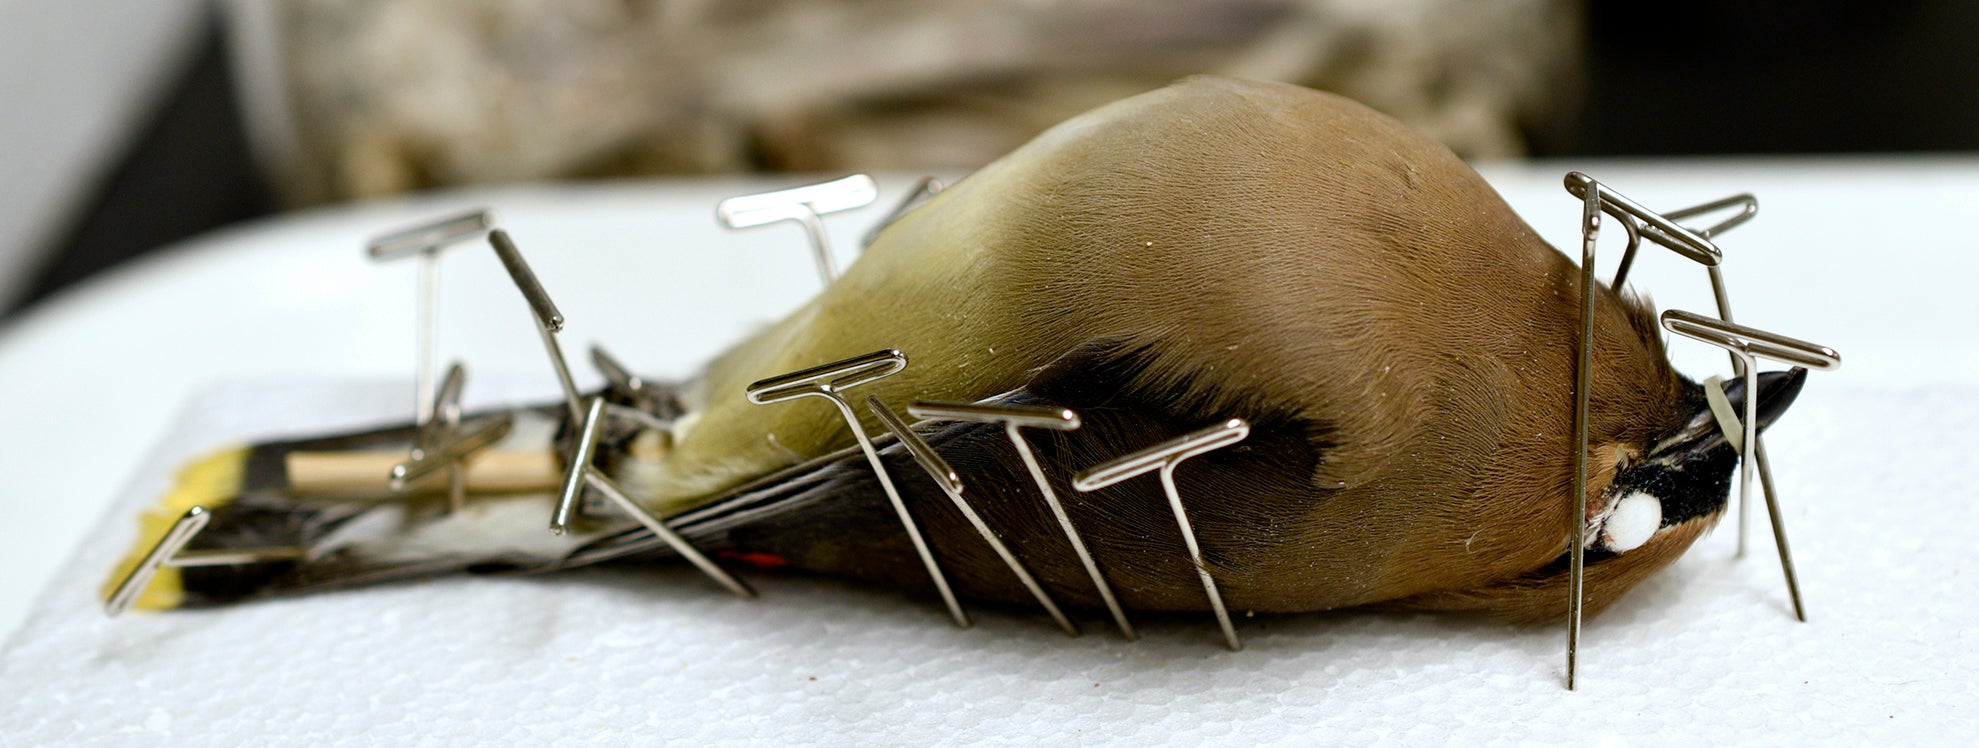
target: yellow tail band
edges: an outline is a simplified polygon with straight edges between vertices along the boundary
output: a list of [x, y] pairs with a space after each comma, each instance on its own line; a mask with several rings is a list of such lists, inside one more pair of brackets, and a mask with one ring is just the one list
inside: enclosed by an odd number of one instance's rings
[[[121, 581], [131, 572], [187, 511], [196, 506], [212, 509], [233, 500], [241, 490], [245, 464], [251, 448], [245, 446], [235, 446], [217, 450], [184, 465], [177, 474], [174, 486], [164, 494], [156, 504], [140, 514], [137, 538], [131, 549], [115, 567], [101, 590], [102, 597], [107, 600]], [[184, 589], [180, 570], [168, 566], [162, 568], [133, 604], [136, 609], [161, 610], [177, 607], [184, 601]]]

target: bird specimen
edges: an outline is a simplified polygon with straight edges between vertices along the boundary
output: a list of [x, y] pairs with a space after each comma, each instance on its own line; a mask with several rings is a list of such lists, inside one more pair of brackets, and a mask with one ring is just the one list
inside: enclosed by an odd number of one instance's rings
[[[750, 401], [751, 383], [817, 365], [897, 348], [912, 364], [856, 391], [898, 411], [917, 399], [1032, 407], [1076, 414], [1079, 428], [1024, 433], [1075, 534], [1066, 532], [1001, 424], [967, 421], [917, 422], [914, 433], [952, 466], [979, 517], [1052, 599], [1095, 610], [1105, 602], [1096, 571], [1126, 610], [1208, 610], [1204, 572], [1232, 610], [1292, 612], [1364, 607], [1479, 611], [1530, 622], [1565, 613], [1572, 519], [1574, 379], [1582, 294], [1594, 294], [1585, 600], [1596, 611], [1675, 559], [1722, 514], [1737, 456], [1699, 386], [1671, 368], [1647, 301], [1601, 285], [1582, 289], [1579, 268], [1539, 238], [1476, 173], [1445, 148], [1350, 100], [1289, 85], [1196, 77], [1077, 116], [896, 218], [836, 282], [787, 317], [720, 355], [691, 380], [612, 399], [651, 418], [615, 423], [594, 450], [575, 449], [576, 414], [558, 406], [517, 410], [501, 446], [466, 469], [472, 500], [451, 511], [425, 483], [407, 491], [322, 484], [312, 458], [410, 444], [412, 427], [279, 443], [213, 455], [189, 473], [160, 516], [203, 505], [212, 516], [189, 550], [292, 549], [262, 563], [197, 566], [162, 575], [144, 601], [156, 607], [197, 605], [448, 572], [530, 572], [671, 555], [621, 512], [589, 511], [561, 537], [545, 532], [556, 486], [498, 473], [560, 475], [580, 456], [697, 549], [725, 562], [836, 575], [918, 593], [936, 584], [887, 497], [889, 482], [961, 598], [1025, 604], [1035, 595], [870, 408], [858, 408], [860, 436], [832, 403], [815, 398], [766, 406]], [[1151, 477], [1074, 491], [1074, 473], [1180, 434], [1234, 417], [1250, 425], [1244, 442], [1196, 457], [1174, 472], [1199, 553], [1192, 553], [1160, 486]], [[1752, 396], [1763, 429], [1795, 398], [1804, 371], [1763, 374], [1755, 394], [1736, 381], [1724, 391], [1736, 412]], [[854, 442], [874, 433], [881, 473]]]

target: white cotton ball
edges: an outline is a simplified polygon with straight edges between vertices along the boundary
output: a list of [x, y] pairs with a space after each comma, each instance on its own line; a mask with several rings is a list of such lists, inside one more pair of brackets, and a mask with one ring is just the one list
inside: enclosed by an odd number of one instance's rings
[[1608, 549], [1617, 553], [1629, 551], [1647, 542], [1661, 526], [1661, 505], [1659, 497], [1639, 491], [1628, 494], [1619, 500], [1604, 523], [1603, 542]]

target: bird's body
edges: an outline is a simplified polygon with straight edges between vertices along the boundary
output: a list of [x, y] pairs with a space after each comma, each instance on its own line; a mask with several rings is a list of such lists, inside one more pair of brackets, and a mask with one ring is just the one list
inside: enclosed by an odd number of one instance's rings
[[[1527, 621], [1564, 613], [1572, 476], [1572, 395], [1581, 293], [1578, 268], [1539, 238], [1477, 174], [1443, 147], [1352, 101], [1287, 85], [1199, 77], [1071, 119], [892, 223], [838, 281], [786, 319], [724, 353], [677, 393], [684, 410], [668, 449], [637, 482], [646, 504], [697, 543], [730, 556], [914, 588], [929, 584], [837, 410], [815, 398], [761, 407], [744, 398], [749, 382], [879, 349], [898, 348], [912, 360], [905, 372], [860, 388], [900, 411], [910, 399], [999, 400], [1072, 407], [1086, 422], [1078, 431], [1031, 434], [1046, 473], [1125, 606], [1134, 609], [1201, 610], [1208, 605], [1167, 504], [1151, 476], [1083, 495], [1067, 487], [1071, 472], [1227, 417], [1254, 424], [1245, 443], [1186, 462], [1177, 477], [1210, 571], [1235, 610], [1304, 611], [1363, 606], [1486, 610]], [[1647, 534], [1597, 550], [1588, 568], [1589, 605], [1597, 609], [1681, 553], [1721, 511], [1734, 459], [1706, 418], [1702, 390], [1670, 368], [1648, 305], [1596, 286], [1588, 523], [1595, 531], [1625, 494], [1655, 498]], [[999, 426], [951, 423], [922, 430], [965, 479], [968, 499], [1057, 598], [1097, 606], [1096, 593]], [[894, 449], [892, 473], [958, 589], [967, 596], [1021, 602], [1030, 598], [930, 481]], [[1777, 414], [1799, 379], [1761, 398]], [[1653, 466], [1661, 494], [1639, 486]]]
[[[721, 356], [686, 394], [690, 417], [669, 458], [664, 500], [669, 510], [780, 465], [851, 443], [829, 403], [751, 406], [742, 394], [750, 380], [892, 346], [910, 355], [911, 367], [869, 389], [897, 407], [911, 398], [973, 400], [1023, 388], [1092, 419], [1097, 409], [1116, 414], [1119, 426], [1100, 423], [1051, 439], [1057, 476], [1228, 416], [1258, 424], [1247, 450], [1205, 459], [1179, 474], [1215, 573], [1232, 606], [1265, 610], [1326, 610], [1490, 584], [1543, 568], [1567, 548], [1573, 360], [1578, 332], [1578, 269], [1534, 234], [1478, 175], [1445, 148], [1352, 101], [1288, 85], [1195, 79], [1074, 118], [939, 195], [886, 229], [844, 277], [786, 321]], [[1597, 287], [1596, 497], [1627, 445], [1679, 427], [1694, 409], [1686, 384], [1668, 365], [1649, 309]], [[1167, 507], [1151, 481], [1086, 498], [1075, 525], [1101, 538], [1092, 550], [1110, 574], [1145, 576], [1123, 592], [1134, 607], [1201, 608], [1205, 602]], [[984, 438], [969, 476], [987, 505], [1036, 549], [1026, 559], [1076, 598], [1091, 592], [1009, 447]], [[987, 557], [980, 586], [1017, 600], [1024, 593]], [[1042, 368], [1071, 354], [1082, 364], [1040, 393], [1031, 385]], [[952, 517], [954, 550], [983, 545]]]

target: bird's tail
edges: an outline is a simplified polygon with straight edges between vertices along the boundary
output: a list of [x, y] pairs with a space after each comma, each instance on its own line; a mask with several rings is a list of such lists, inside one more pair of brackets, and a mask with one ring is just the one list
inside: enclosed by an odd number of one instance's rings
[[[559, 454], [559, 408], [526, 408], [466, 418], [462, 431], [472, 433], [476, 424], [501, 424], [500, 433], [458, 462], [463, 489], [473, 497], [457, 506], [450, 499], [451, 467], [393, 489], [394, 466], [408, 461], [420, 431], [410, 425], [313, 438], [221, 448], [184, 466], [171, 489], [140, 516], [136, 544], [113, 572], [103, 591], [113, 613], [128, 607], [152, 609], [211, 606], [250, 599], [457, 572], [520, 572], [556, 568], [572, 551], [631, 524], [598, 523], [558, 536], [547, 528], [566, 469]], [[620, 456], [638, 451], [636, 446], [620, 445]]]

